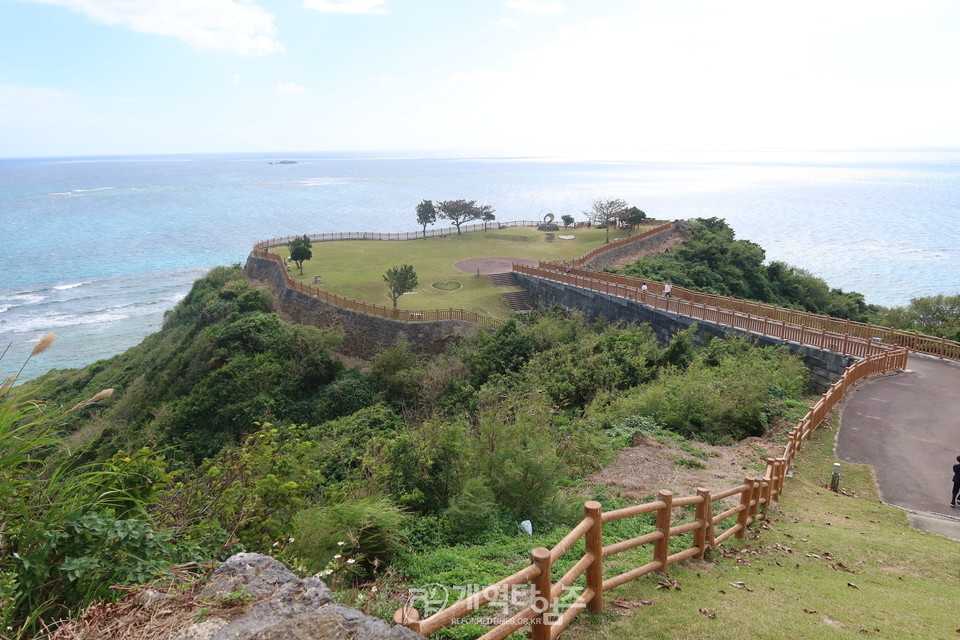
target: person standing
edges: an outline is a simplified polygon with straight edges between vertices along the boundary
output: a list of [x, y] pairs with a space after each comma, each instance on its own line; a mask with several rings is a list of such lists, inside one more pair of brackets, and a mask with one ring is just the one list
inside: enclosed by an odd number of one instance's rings
[[666, 297], [671, 297], [672, 287], [671, 283], [668, 282], [664, 284], [663, 289], [663, 295]]
[[960, 455], [957, 458], [957, 463], [953, 467], [953, 483], [950, 506], [954, 507], [958, 507], [957, 500], [958, 493], [960, 493]]

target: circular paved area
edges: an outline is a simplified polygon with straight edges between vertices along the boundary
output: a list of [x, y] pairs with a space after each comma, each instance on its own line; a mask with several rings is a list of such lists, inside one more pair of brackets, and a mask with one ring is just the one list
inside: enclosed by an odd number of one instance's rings
[[[949, 507], [948, 497], [952, 483], [952, 468], [960, 451], [960, 366], [949, 361], [910, 355], [907, 373], [878, 377], [859, 385], [848, 397], [841, 414], [841, 427], [837, 441], [837, 455], [840, 460], [873, 465], [884, 502], [909, 510], [933, 515], [948, 530], [947, 535], [960, 540], [960, 510]], [[937, 528], [914, 521], [915, 526], [933, 529]]]
[[453, 266], [458, 270], [465, 273], [471, 273], [475, 274], [479, 272], [480, 275], [487, 275], [510, 272], [514, 263], [530, 266], [536, 266], [539, 261], [527, 259], [504, 257], [487, 257], [483, 258], [472, 258], [456, 262]]

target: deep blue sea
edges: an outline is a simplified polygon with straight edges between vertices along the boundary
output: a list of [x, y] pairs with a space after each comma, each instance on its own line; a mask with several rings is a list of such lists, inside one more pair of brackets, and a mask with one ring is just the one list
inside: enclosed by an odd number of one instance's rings
[[0, 159], [0, 229], [3, 251], [0, 266], [0, 351], [13, 343], [0, 365], [0, 372], [15, 373], [40, 334], [53, 331], [60, 336], [55, 347], [29, 364], [24, 379], [54, 368], [78, 367], [128, 349], [159, 328], [164, 313], [186, 294], [194, 280], [213, 266], [244, 262], [253, 242], [274, 236], [331, 231], [416, 231], [415, 207], [421, 200], [470, 199], [494, 206], [498, 220], [540, 219], [546, 212], [574, 215], [580, 221], [596, 198], [621, 198], [659, 219], [724, 217], [741, 237], [764, 246], [768, 258], [803, 267], [838, 288], [862, 292], [872, 304], [903, 305], [915, 296], [960, 293], [960, 151], [888, 152], [650, 154], [627, 161], [583, 161], [530, 158], [449, 158], [396, 154], [246, 154], [77, 158]]

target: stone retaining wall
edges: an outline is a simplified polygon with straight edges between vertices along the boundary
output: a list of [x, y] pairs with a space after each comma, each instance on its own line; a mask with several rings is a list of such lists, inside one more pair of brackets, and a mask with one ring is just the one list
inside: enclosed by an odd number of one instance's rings
[[288, 286], [281, 266], [275, 261], [255, 257], [250, 255], [244, 267], [244, 273], [247, 278], [264, 284], [274, 295], [280, 310], [292, 321], [320, 327], [339, 327], [345, 330], [345, 340], [341, 350], [344, 354], [368, 359], [384, 348], [392, 347], [405, 340], [410, 342], [417, 351], [428, 353], [441, 353], [448, 342], [457, 340], [482, 329], [476, 325], [458, 320], [448, 320], [425, 322], [402, 322], [365, 314], [341, 308]]
[[579, 309], [591, 317], [602, 316], [613, 322], [620, 321], [626, 323], [646, 323], [650, 325], [661, 344], [666, 344], [675, 334], [697, 324], [696, 335], [700, 344], [706, 343], [711, 337], [740, 336], [762, 346], [785, 346], [802, 357], [812, 376], [811, 381], [816, 388], [825, 388], [840, 378], [847, 367], [855, 361], [853, 357], [750, 332], [722, 325], [652, 308], [630, 300], [517, 273], [518, 281], [543, 308], [558, 306], [567, 309]]
[[681, 224], [675, 223], [672, 227], [647, 237], [605, 251], [595, 256], [580, 266], [584, 268], [599, 270], [618, 263], [626, 259], [632, 261], [643, 250], [660, 245], [664, 242], [673, 234], [684, 228]]

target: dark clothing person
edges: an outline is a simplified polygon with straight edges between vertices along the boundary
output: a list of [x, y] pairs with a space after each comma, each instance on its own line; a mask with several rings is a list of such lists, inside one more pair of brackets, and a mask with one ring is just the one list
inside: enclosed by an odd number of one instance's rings
[[960, 491], [960, 456], [957, 457], [958, 464], [953, 466], [953, 485], [950, 504], [954, 507], [960, 506], [957, 503], [957, 496]]

